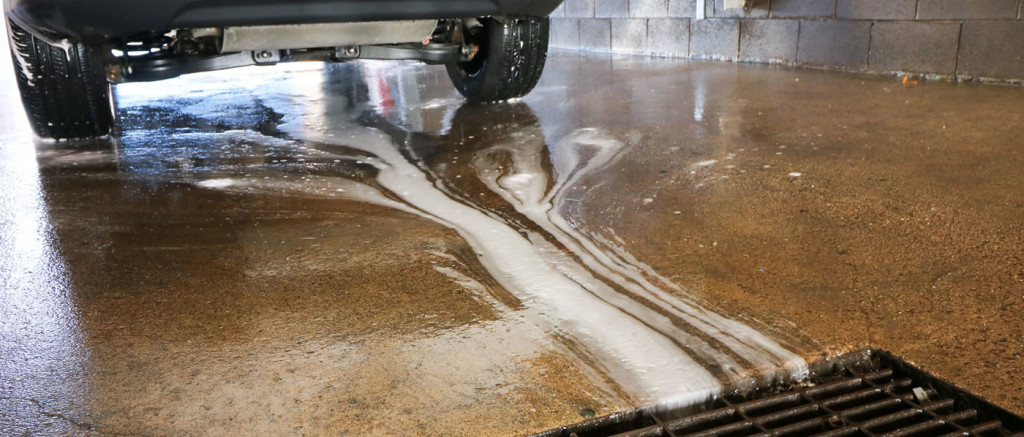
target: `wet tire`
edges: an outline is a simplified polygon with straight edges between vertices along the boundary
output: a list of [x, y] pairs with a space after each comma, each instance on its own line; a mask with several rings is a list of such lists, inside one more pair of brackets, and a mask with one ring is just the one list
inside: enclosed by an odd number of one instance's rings
[[446, 65], [449, 76], [457, 89], [468, 101], [481, 102], [500, 101], [524, 96], [536, 86], [544, 67], [548, 46], [549, 20], [545, 17], [508, 20], [504, 23], [491, 18], [481, 19], [481, 27], [467, 31], [466, 39], [478, 45], [479, 49], [472, 59], [466, 62], [450, 63]]
[[39, 137], [58, 139], [89, 138], [108, 134], [113, 124], [114, 116], [110, 98], [110, 84], [106, 81], [99, 52], [81, 43], [68, 43], [67, 48], [51, 45], [29, 33], [8, 20], [8, 29], [15, 72], [23, 104], [32, 128]]

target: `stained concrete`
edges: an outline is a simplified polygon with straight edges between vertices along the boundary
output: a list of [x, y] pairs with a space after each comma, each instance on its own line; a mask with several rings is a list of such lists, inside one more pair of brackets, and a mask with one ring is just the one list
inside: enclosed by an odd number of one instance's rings
[[401, 145], [405, 156], [497, 217], [518, 217], [516, 210], [482, 186], [469, 163], [516, 137], [535, 144], [543, 160], [552, 159], [559, 142], [581, 127], [597, 130], [627, 146], [617, 161], [573, 185], [574, 207], [559, 211], [578, 229], [600, 238], [724, 315], [747, 323], [811, 359], [868, 346], [885, 348], [1017, 412], [1024, 412], [1021, 359], [1024, 300], [1024, 192], [1019, 179], [1023, 91], [1017, 88], [937, 83], [905, 84], [889, 79], [758, 66], [580, 55], [554, 52], [538, 89], [520, 102], [482, 106], [464, 105], [448, 84], [443, 68], [398, 63], [306, 64], [195, 75], [156, 84], [118, 86], [120, 133], [114, 140], [54, 143], [34, 141], [18, 110], [8, 62], [0, 66], [0, 95], [5, 109], [0, 128], [0, 237], [4, 256], [0, 265], [0, 434], [9, 435], [521, 435], [628, 408], [634, 399], [549, 328], [531, 323], [530, 304], [502, 290], [458, 232], [411, 211], [357, 201], [326, 189], [331, 176], [373, 184], [374, 167], [344, 157], [347, 149], [308, 138], [345, 138], [355, 132], [334, 120], [349, 117], [374, 125]]
[[836, 7], [836, 18], [840, 20], [915, 20], [918, 0], [837, 0]]
[[795, 20], [743, 20], [740, 24], [739, 59], [744, 61], [765, 62], [787, 62], [786, 60], [797, 58], [798, 46], [799, 22]]
[[772, 0], [770, 6], [770, 12], [771, 18], [817, 18], [826, 19], [834, 17], [836, 0]]
[[1024, 70], [1024, 50], [1018, 42], [1024, 35], [1024, 22], [967, 22], [963, 24], [958, 64], [958, 74], [965, 77], [997, 79], [1011, 79], [1021, 83], [1018, 77], [1019, 73]]
[[801, 21], [798, 41], [797, 62], [807, 65], [826, 66], [850, 70], [864, 70], [867, 66], [870, 49], [870, 35], [872, 23], [864, 21]]
[[619, 53], [644, 54], [647, 52], [648, 31], [648, 20], [631, 18], [627, 19], [611, 19], [612, 33], [611, 48], [612, 52]]
[[957, 64], [957, 41], [960, 37], [961, 27], [960, 23], [924, 22], [901, 25], [890, 22], [877, 22], [871, 28], [871, 45], [868, 66], [872, 71], [895, 71], [939, 74], [950, 77], [955, 76]]
[[689, 20], [661, 19], [649, 19], [647, 29], [647, 49], [652, 54], [662, 56], [683, 57], [689, 53]]
[[738, 20], [732, 19], [728, 20], [691, 20], [690, 27], [689, 47], [691, 56], [705, 58], [724, 60], [732, 60], [736, 58], [739, 38], [740, 26]]
[[943, 20], [966, 19], [1014, 19], [1020, 1], [1008, 0], [920, 0], [918, 7], [917, 18], [927, 20], [939, 19]]

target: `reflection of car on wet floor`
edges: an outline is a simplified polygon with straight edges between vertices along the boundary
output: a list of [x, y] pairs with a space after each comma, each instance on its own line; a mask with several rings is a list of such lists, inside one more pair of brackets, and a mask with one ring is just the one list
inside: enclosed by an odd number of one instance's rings
[[495, 101], [524, 96], [536, 85], [546, 60], [549, 14], [562, 0], [469, 0], [454, 2], [439, 0], [311, 0], [289, 1], [245, 0], [163, 0], [159, 1], [79, 0], [3, 0], [9, 38], [22, 100], [34, 131], [40, 136], [61, 139], [105, 135], [111, 130], [114, 117], [110, 83], [162, 80], [193, 72], [298, 61], [342, 61], [358, 59], [403, 59], [444, 65], [457, 90], [470, 101]]

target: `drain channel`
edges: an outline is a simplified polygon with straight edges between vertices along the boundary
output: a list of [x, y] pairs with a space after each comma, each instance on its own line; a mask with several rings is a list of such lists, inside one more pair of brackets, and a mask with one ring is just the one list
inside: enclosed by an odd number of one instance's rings
[[884, 351], [868, 350], [833, 361], [827, 375], [815, 377], [806, 385], [784, 389], [775, 388], [743, 397], [721, 397], [712, 401], [700, 411], [672, 411], [654, 412], [637, 410], [541, 433], [536, 437], [592, 437], [596, 436], [665, 437], [817, 436], [828, 437], [864, 436], [911, 437], [927, 436], [1024, 437], [1024, 419], [914, 367]]

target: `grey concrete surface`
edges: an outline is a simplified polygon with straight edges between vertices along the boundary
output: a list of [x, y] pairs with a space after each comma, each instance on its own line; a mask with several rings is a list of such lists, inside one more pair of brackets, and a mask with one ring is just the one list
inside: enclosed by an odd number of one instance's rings
[[582, 19], [579, 23], [579, 38], [581, 47], [586, 50], [601, 52], [607, 52], [611, 50], [611, 20], [607, 19]]
[[631, 0], [629, 3], [629, 16], [636, 18], [658, 18], [667, 17], [669, 12], [669, 0]]
[[625, 18], [629, 16], [629, 0], [595, 0], [595, 17], [600, 18]]
[[[1024, 301], [1024, 194], [1019, 179], [1023, 92], [1020, 88], [930, 83], [763, 66], [614, 56], [553, 52], [538, 89], [516, 103], [466, 105], [451, 88], [443, 67], [405, 63], [295, 64], [192, 75], [164, 82], [117, 86], [119, 135], [101, 140], [57, 143], [34, 140], [20, 111], [7, 57], [0, 64], [0, 435], [524, 435], [662, 399], [684, 400], [693, 378], [708, 375], [726, 387], [794, 375], [793, 356], [808, 360], [869, 346], [888, 350], [1017, 412], [1024, 412], [1022, 340]], [[649, 356], [684, 350], [650, 367], [633, 367], [599, 353], [612, 345], [649, 345], [625, 361], [641, 366]], [[683, 364], [694, 373], [645, 392], [642, 384]], [[571, 307], [545, 306], [571, 275]], [[576, 326], [626, 326], [594, 338]], [[621, 306], [602, 304], [575, 287], [583, 287]], [[665, 309], [660, 317], [640, 317], [647, 305]], [[739, 355], [750, 365], [725, 366]]]
[[689, 54], [689, 25], [690, 21], [686, 20], [670, 19], [650, 19], [648, 22], [647, 34], [648, 38], [647, 47], [650, 54], [664, 56], [683, 57]]
[[769, 10], [769, 2], [765, 1], [758, 2], [754, 2], [753, 7], [748, 10], [741, 8], [724, 9], [724, 0], [709, 0], [708, 3], [714, 5], [714, 13], [707, 16], [721, 18], [768, 18]]
[[692, 20], [690, 24], [690, 36], [689, 41], [691, 57], [724, 60], [734, 60], [737, 55], [739, 36], [739, 21], [731, 19], [721, 20]]
[[877, 22], [871, 27], [871, 48], [869, 58], [869, 69], [877, 71], [898, 71], [918, 73], [935, 73], [952, 77], [956, 72], [957, 64], [957, 41], [960, 37], [961, 23], [943, 22], [909, 23]]
[[[724, 10], [724, 0], [709, 0], [705, 3], [706, 19], [689, 23], [695, 16], [695, 1], [627, 0], [572, 0], [574, 6], [597, 1], [594, 10], [577, 14], [594, 29], [607, 25], [599, 20], [610, 18], [667, 18], [687, 21], [688, 33], [677, 38], [660, 36], [663, 29], [685, 25], [659, 22], [653, 38], [649, 28], [644, 52], [636, 51], [640, 45], [635, 26], [618, 25], [631, 33], [617, 40], [618, 53], [641, 53], [701, 59], [739, 60], [743, 62], [776, 63], [890, 75], [911, 75], [948, 80], [976, 80], [1014, 84], [1024, 83], [1024, 70], [1016, 64], [1019, 39], [1014, 25], [1019, 23], [1024, 4], [1017, 0], [770, 0], [755, 1], [751, 10]], [[603, 47], [602, 38], [589, 42], [582, 40], [575, 45], [560, 37], [557, 47], [587, 50], [592, 46]], [[739, 40], [724, 32], [737, 18], [743, 20]], [[953, 25], [966, 25], [971, 35], [951, 37]], [[950, 53], [960, 54], [950, 68]], [[1001, 32], [984, 32], [989, 24]], [[992, 53], [1006, 53], [1005, 60]], [[567, 23], [556, 23], [561, 26], [572, 26]], [[870, 31], [877, 24], [878, 31]]]
[[761, 62], [765, 61], [788, 62], [797, 58], [798, 38], [800, 22], [795, 20], [742, 20], [740, 26], [739, 59], [745, 61], [756, 61]]
[[1021, 71], [1024, 71], [1024, 45], [1020, 44], [1024, 35], [1024, 22], [964, 22], [961, 39], [961, 49], [959, 55], [958, 74], [968, 77], [973, 77], [1021, 80]]
[[612, 52], [618, 53], [639, 54], [647, 54], [648, 28], [648, 19], [642, 19], [630, 18], [628, 19], [612, 19], [612, 43], [611, 41]]
[[595, 16], [595, 0], [567, 0], [563, 5], [565, 9], [566, 18], [587, 18]]
[[579, 47], [580, 43], [580, 36], [579, 19], [567, 18], [561, 19], [551, 18], [549, 45], [553, 47], [559, 47], [563, 48], [574, 47]]
[[770, 12], [771, 18], [832, 18], [835, 13], [835, 8], [836, 0], [771, 0]]
[[858, 21], [807, 21], [801, 23], [797, 57], [797, 61], [802, 64], [833, 67], [851, 70], [864, 70], [867, 66], [869, 50], [871, 22]]
[[669, 1], [668, 12], [668, 16], [673, 17], [692, 18], [696, 16], [696, 0], [675, 0]]
[[862, 20], [860, 19], [877, 20], [914, 20], [917, 12], [918, 0], [837, 0], [836, 7], [836, 18], [840, 20], [845, 19]]
[[1019, 0], [919, 0], [918, 9], [918, 18], [930, 20], [984, 19], [1014, 19], [1017, 15], [1020, 4]]

